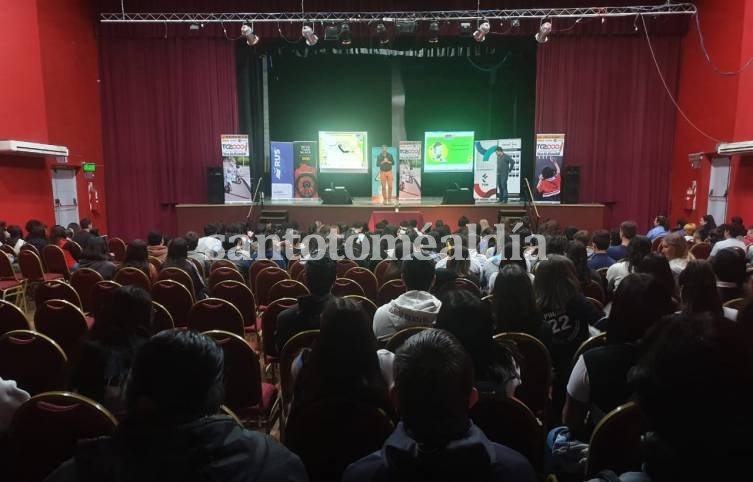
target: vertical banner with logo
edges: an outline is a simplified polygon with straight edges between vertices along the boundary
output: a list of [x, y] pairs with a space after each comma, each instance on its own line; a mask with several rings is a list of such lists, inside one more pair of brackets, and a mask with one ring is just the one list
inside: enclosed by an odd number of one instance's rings
[[317, 153], [318, 143], [315, 141], [297, 141], [293, 143], [294, 153], [294, 185], [293, 190], [295, 199], [318, 199], [317, 170]]
[[294, 169], [294, 144], [291, 142], [270, 142], [271, 162], [271, 193], [272, 199], [293, 199]]
[[421, 185], [422, 141], [400, 141], [399, 146], [399, 191], [398, 193], [400, 201], [419, 201], [421, 198]]
[[251, 177], [249, 153], [249, 141], [247, 135], [221, 135], [221, 153], [223, 160], [223, 167], [225, 191], [225, 203], [235, 203], [250, 202], [252, 197]]
[[535, 200], [547, 202], [560, 202], [561, 198], [561, 183], [564, 158], [564, 150], [565, 134], [537, 134], [536, 139], [536, 160], [534, 174], [534, 178], [531, 186]]
[[[393, 147], [388, 147], [372, 147], [371, 152], [372, 178], [372, 203], [394, 202], [397, 198], [397, 149]], [[383, 192], [386, 190], [390, 199], [385, 199]], [[386, 189], [383, 191], [383, 183]], [[389, 160], [391, 164], [385, 162]]]
[[[511, 196], [517, 198], [520, 194], [521, 139], [480, 140], [474, 143], [475, 160], [474, 171], [474, 199], [479, 200], [496, 200], [500, 198], [507, 200]], [[499, 188], [498, 182], [503, 182], [508, 191], [501, 196], [498, 192]], [[501, 172], [503, 178], [497, 178]]]

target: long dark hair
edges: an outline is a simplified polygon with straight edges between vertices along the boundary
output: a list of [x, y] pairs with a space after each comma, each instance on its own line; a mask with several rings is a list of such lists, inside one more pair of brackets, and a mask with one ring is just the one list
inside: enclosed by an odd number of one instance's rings
[[671, 295], [659, 280], [650, 274], [642, 273], [633, 273], [623, 278], [616, 291], [609, 317], [607, 333], [607, 340], [608, 344], [630, 343], [639, 340], [651, 326], [655, 325], [664, 316], [670, 314], [675, 310]]
[[109, 260], [109, 255], [106, 243], [104, 239], [98, 236], [90, 236], [87, 240], [81, 256], [81, 260], [96, 261], [104, 261]]
[[674, 276], [666, 258], [658, 253], [650, 253], [642, 259], [637, 268], [636, 272], [651, 274], [664, 291], [671, 297], [675, 297], [677, 293]]
[[112, 347], [123, 347], [135, 349], [136, 345], [150, 336], [152, 320], [152, 306], [150, 294], [143, 289], [133, 286], [122, 286], [113, 291], [108, 303], [104, 304], [102, 310], [98, 313], [89, 333], [90, 338]]
[[64, 227], [60, 225], [55, 225], [50, 228], [50, 232], [49, 239], [50, 244], [53, 244], [57, 245], [60, 239], [66, 239], [66, 231]]
[[143, 240], [135, 239], [127, 246], [125, 260], [122, 267], [134, 267], [139, 269], [149, 276], [149, 266], [147, 245]]
[[627, 249], [627, 254], [626, 256], [628, 272], [636, 272], [640, 264], [644, 257], [651, 253], [651, 241], [646, 236], [634, 236], [629, 242]]
[[494, 312], [496, 316], [496, 332], [522, 332], [531, 334], [542, 320], [542, 315], [537, 304], [532, 283], [528, 274], [516, 265], [508, 265], [503, 268], [497, 276], [494, 286], [493, 296], [494, 304]]
[[706, 311], [710, 312], [715, 316], [721, 316], [722, 312], [722, 303], [717, 290], [716, 283], [716, 277], [710, 264], [704, 260], [693, 260], [688, 263], [686, 267], [680, 274], [678, 280], [680, 290], [682, 305], [682, 312], [686, 314], [697, 314]]
[[565, 310], [568, 303], [575, 297], [582, 293], [574, 265], [567, 257], [560, 255], [550, 255], [547, 259], [540, 262], [537, 266], [536, 274], [533, 285], [539, 307], [544, 311], [554, 311]]
[[572, 241], [567, 244], [566, 256], [572, 261], [575, 267], [577, 277], [582, 286], [592, 281], [591, 274], [587, 263], [588, 261], [586, 246], [582, 243], [578, 241]]

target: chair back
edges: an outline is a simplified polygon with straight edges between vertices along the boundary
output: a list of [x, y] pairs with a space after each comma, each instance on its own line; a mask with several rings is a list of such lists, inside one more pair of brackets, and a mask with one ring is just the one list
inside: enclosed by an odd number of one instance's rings
[[75, 455], [77, 442], [84, 439], [110, 435], [114, 433], [117, 423], [113, 415], [100, 405], [84, 396], [67, 392], [49, 392], [34, 396], [20, 407], [16, 412], [10, 427], [9, 436], [13, 465], [16, 471], [10, 479], [21, 482], [37, 482], [43, 480], [63, 462]]
[[180, 268], [174, 267], [167, 267], [160, 270], [158, 278], [160, 281], [167, 280], [172, 280], [184, 285], [192, 295], [195, 293], [195, 288], [191, 277], [188, 272]]
[[346, 278], [337, 278], [334, 283], [331, 290], [333, 295], [340, 297], [351, 295], [365, 296], [365, 293], [362, 287], [356, 281]]
[[108, 280], [103, 280], [95, 283], [90, 290], [91, 310], [92, 315], [96, 318], [101, 312], [103, 308], [110, 301], [113, 291], [122, 286], [122, 285], [114, 281]]
[[[12, 264], [10, 260], [7, 256], [2, 256], [0, 259], [0, 280], [16, 280], [18, 277], [14, 271]], [[6, 245], [0, 245], [0, 247], [6, 247], [13, 251], [13, 249]], [[15, 259], [16, 256], [14, 251], [12, 255]]]
[[494, 295], [492, 294], [488, 295], [487, 295], [481, 298], [481, 300], [489, 304], [490, 309], [493, 309], [494, 305]]
[[224, 300], [216, 298], [208, 298], [197, 301], [191, 308], [188, 314], [187, 328], [201, 332], [213, 330], [219, 330], [229, 332], [237, 335], [242, 338], [244, 335], [244, 327], [243, 318], [239, 310], [230, 303]]
[[188, 261], [192, 263], [196, 270], [200, 278], [204, 279], [205, 278], [204, 271], [204, 266], [202, 262], [192, 257], [187, 257]]
[[62, 249], [54, 244], [49, 244], [42, 249], [42, 257], [48, 273], [56, 273], [62, 275], [66, 280], [70, 279], [71, 274]]
[[75, 289], [79, 296], [82, 310], [87, 313], [93, 311], [93, 302], [91, 293], [94, 285], [104, 279], [99, 272], [89, 268], [80, 268], [71, 274], [70, 282], [71, 286]]
[[38, 251], [37, 247], [32, 244], [28, 243], [25, 243], [21, 246], [19, 251], [30, 251], [37, 255], [41, 260], [41, 255], [39, 249]]
[[174, 280], [161, 280], [154, 284], [152, 291], [152, 299], [165, 307], [172, 317], [175, 327], [185, 327], [187, 324], [188, 314], [193, 304], [193, 294], [181, 283]]
[[307, 283], [307, 276], [304, 264], [304, 268], [297, 270], [295, 276], [290, 276], [295, 280], [305, 284]]
[[68, 242], [68, 247], [70, 252], [74, 259], [78, 260], [83, 253], [83, 249], [80, 244], [79, 245], [76, 241], [70, 240]]
[[514, 397], [508, 397], [503, 393], [479, 393], [479, 400], [470, 410], [469, 415], [474, 422], [485, 434], [492, 441], [509, 447], [525, 456], [538, 473], [543, 470], [544, 452], [544, 440], [543, 425], [526, 405]]
[[152, 333], [155, 334], [165, 330], [175, 329], [175, 326], [171, 314], [165, 307], [156, 301], [152, 301], [153, 316], [152, 321]]
[[113, 279], [122, 285], [132, 285], [143, 289], [148, 292], [151, 292], [152, 285], [149, 276], [140, 269], [135, 267], [123, 267], [118, 269]]
[[710, 244], [706, 242], [698, 243], [694, 245], [690, 248], [689, 252], [695, 259], [704, 260], [708, 259], [710, 255], [712, 248]]
[[652, 241], [651, 246], [651, 252], [660, 252], [660, 247], [662, 243], [664, 236], [658, 236]]
[[309, 330], [297, 333], [286, 342], [280, 353], [280, 390], [283, 413], [286, 413], [292, 399], [293, 391], [293, 381], [291, 371], [293, 362], [300, 352], [305, 348], [311, 347], [319, 335], [319, 329]]
[[262, 258], [253, 261], [249, 267], [248, 276], [248, 280], [249, 286], [256, 297], [258, 302], [258, 298], [256, 290], [256, 280], [259, 273], [263, 270], [267, 268], [274, 267], [279, 267], [273, 260]]
[[582, 287], [583, 292], [584, 296], [595, 300], [599, 302], [603, 305], [605, 303], [606, 299], [604, 291], [601, 285], [595, 281], [591, 280]]
[[126, 243], [122, 239], [115, 237], [108, 239], [107, 243], [109, 252], [113, 255], [113, 260], [118, 263], [122, 263], [125, 261], [127, 248]]
[[552, 378], [552, 364], [550, 354], [546, 346], [533, 336], [523, 333], [508, 332], [495, 335], [494, 340], [501, 343], [509, 343], [514, 345], [523, 358], [520, 363], [522, 384], [517, 388], [515, 396], [531, 409], [535, 416], [546, 424], [549, 404], [549, 395]]
[[21, 272], [29, 281], [36, 282], [45, 281], [44, 272], [40, 258], [35, 252], [29, 249], [22, 249], [19, 253], [18, 258], [18, 262]]
[[724, 307], [737, 310], [739, 311], [742, 310], [745, 305], [745, 298], [736, 298], [728, 301], [723, 304]]
[[245, 280], [241, 274], [236, 268], [232, 268], [225, 266], [219, 266], [217, 267], [213, 267], [208, 279], [208, 287], [210, 292], [214, 286], [220, 282], [230, 280], [242, 283], [245, 283]]
[[219, 282], [212, 287], [210, 294], [212, 297], [222, 299], [229, 302], [238, 309], [243, 317], [244, 325], [247, 329], [256, 330], [256, 304], [254, 296], [250, 289], [242, 282], [229, 280]]
[[451, 284], [452, 288], [456, 290], [464, 290], [469, 292], [481, 299], [482, 295], [480, 288], [472, 281], [466, 278], [458, 277], [453, 280]]
[[301, 259], [294, 259], [288, 262], [287, 269], [290, 275], [291, 279], [296, 279], [297, 274], [305, 269], [305, 264], [301, 262]]
[[254, 281], [256, 288], [254, 292], [258, 303], [261, 305], [265, 305], [274, 300], [270, 299], [269, 294], [271, 287], [281, 280], [289, 279], [288, 273], [284, 270], [276, 266], [272, 267], [268, 267], [259, 272]]
[[16, 330], [30, 330], [30, 326], [22, 310], [14, 304], [5, 300], [0, 300], [0, 335]]
[[611, 470], [618, 474], [630, 471], [639, 471], [641, 467], [641, 436], [645, 431], [646, 425], [643, 421], [639, 407], [633, 402], [628, 402], [627, 404], [619, 406], [602, 418], [593, 431], [590, 441], [586, 469], [586, 479], [590, 479], [603, 470]]
[[380, 287], [385, 283], [391, 279], [387, 279], [386, 274], [389, 269], [391, 264], [394, 260], [388, 259], [384, 259], [378, 263], [374, 269], [374, 273]]
[[34, 324], [37, 331], [46, 335], [56, 341], [64, 351], [68, 359], [75, 360], [79, 351], [81, 343], [89, 328], [83, 312], [76, 305], [61, 299], [52, 299], [38, 303], [34, 316]]
[[241, 413], [250, 407], [257, 406], [261, 401], [261, 371], [258, 356], [243, 338], [233, 333], [217, 330], [213, 330], [202, 333], [214, 339], [223, 351], [224, 357], [224, 380], [225, 394], [224, 403], [231, 409]]
[[607, 338], [607, 334], [608, 333], [604, 332], [589, 338], [582, 343], [576, 351], [573, 358], [573, 363], [575, 363], [579, 357], [592, 348], [606, 345]]
[[606, 279], [608, 268], [609, 267], [603, 267], [605, 268], [600, 268], [596, 270], [597, 272], [606, 283]]
[[346, 298], [355, 301], [360, 304], [363, 310], [365, 311], [370, 322], [372, 322], [377, 308], [376, 304], [370, 299], [366, 297], [358, 295], [347, 295], [343, 298]]
[[159, 272], [162, 268], [163, 264], [164, 263], [157, 258], [152, 256], [148, 256], [148, 262], [153, 266], [154, 266], [156, 271]]
[[284, 298], [297, 298], [300, 296], [310, 295], [309, 289], [302, 283], [291, 279], [284, 279], [277, 282], [268, 290], [267, 299], [269, 302]]
[[355, 261], [348, 259], [340, 259], [336, 261], [336, 267], [337, 277], [345, 277], [345, 273], [352, 268], [358, 267], [358, 265]]
[[402, 280], [397, 279], [395, 280], [390, 280], [386, 282], [379, 288], [377, 300], [377, 305], [381, 306], [388, 303], [406, 292], [406, 287]]
[[261, 315], [262, 341], [262, 346], [265, 358], [267, 362], [276, 360], [279, 356], [276, 346], [275, 337], [277, 317], [283, 311], [294, 306], [298, 301], [293, 298], [281, 298], [270, 303]]
[[385, 412], [369, 404], [342, 398], [326, 398], [296, 409], [291, 414], [284, 429], [283, 438], [285, 445], [300, 457], [312, 482], [341, 480], [345, 469], [352, 463], [380, 449], [395, 427]]
[[3, 252], [10, 256], [14, 257], [15, 259], [16, 254], [14, 248], [7, 244], [0, 244], [0, 252]]
[[593, 307], [603, 315], [604, 315], [605, 311], [603, 303], [596, 299], [587, 296], [585, 297], [588, 302], [593, 305]]
[[364, 291], [364, 296], [373, 301], [376, 301], [379, 287], [376, 275], [366, 268], [356, 266], [351, 268], [342, 277], [350, 279], [358, 283]]
[[6, 333], [0, 337], [0, 379], [16, 381], [18, 386], [32, 395], [48, 391], [65, 389], [67, 385], [67, 358], [62, 348], [51, 338], [43, 334], [29, 330], [15, 330]]
[[393, 334], [388, 340], [385, 348], [390, 352], [395, 353], [409, 338], [418, 333], [429, 328], [424, 326], [410, 326], [412, 327], [405, 328]]
[[73, 287], [61, 279], [62, 280], [56, 280], [46, 281], [38, 285], [34, 293], [35, 303], [38, 309], [41, 304], [49, 300], [58, 299], [65, 300], [79, 308], [81, 307], [81, 303], [79, 295]]
[[233, 262], [227, 259], [219, 259], [221, 260], [216, 260], [212, 262], [210, 269], [210, 273], [219, 268], [229, 268], [238, 271], [238, 266]]

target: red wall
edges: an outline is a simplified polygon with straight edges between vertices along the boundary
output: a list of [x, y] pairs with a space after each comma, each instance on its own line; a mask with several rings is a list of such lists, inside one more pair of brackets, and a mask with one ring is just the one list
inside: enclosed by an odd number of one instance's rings
[[[106, 220], [104, 207], [100, 99], [99, 93], [97, 40], [94, 34], [94, 13], [90, 0], [44, 0], [32, 1], [0, 0], [0, 9], [7, 21], [0, 33], [0, 65], [13, 67], [0, 69], [0, 139], [26, 140], [67, 146], [70, 153], [67, 166], [78, 168], [82, 162], [93, 162], [99, 165], [95, 184], [100, 194], [99, 214], [92, 215], [88, 203], [88, 183], [76, 169], [80, 217], [93, 217], [96, 223], [106, 232]], [[29, 218], [37, 218], [49, 225], [54, 224], [54, 216], [50, 167], [55, 164], [55, 160], [26, 157], [0, 156], [0, 218], [10, 223], [23, 225]]]
[[[683, 42], [683, 52], [679, 86], [679, 104], [691, 120], [702, 130], [713, 137], [726, 141], [753, 140], [753, 119], [749, 113], [753, 100], [753, 68], [739, 75], [726, 77], [716, 74], [704, 59], [699, 44], [698, 34], [694, 24]], [[744, 0], [729, 0], [724, 2], [704, 0], [696, 2], [699, 9], [702, 29], [707, 49], [714, 63], [722, 70], [738, 70], [743, 60], [753, 56], [753, 4]], [[673, 221], [683, 216], [694, 223], [706, 213], [710, 167], [709, 158], [704, 161], [701, 170], [692, 170], [687, 155], [698, 152], [715, 153], [716, 142], [705, 137], [690, 125], [678, 113], [673, 160], [670, 215]], [[753, 159], [736, 158], [732, 158], [732, 169], [728, 199], [728, 216], [741, 215], [750, 222], [753, 217]], [[698, 183], [696, 211], [684, 210], [685, 191], [694, 179]]]

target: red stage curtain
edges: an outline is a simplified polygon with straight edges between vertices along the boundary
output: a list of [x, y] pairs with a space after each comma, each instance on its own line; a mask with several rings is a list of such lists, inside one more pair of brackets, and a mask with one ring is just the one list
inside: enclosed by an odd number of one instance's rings
[[221, 165], [220, 135], [238, 131], [238, 116], [236, 94], [236, 72], [232, 41], [208, 38], [180, 38], [156, 39], [103, 37], [101, 41], [101, 54], [104, 152], [106, 161], [106, 194], [110, 234], [127, 238], [144, 238], [148, 229], [156, 228], [170, 235], [185, 233], [175, 233], [176, 219], [173, 206], [177, 203], [200, 203], [206, 201], [206, 167]]
[[[626, 219], [634, 219], [644, 231], [657, 213], [668, 213], [669, 185], [675, 122], [675, 109], [660, 81], [644, 37], [636, 36], [554, 38], [538, 48], [536, 116], [536, 131], [540, 133], [565, 133], [565, 166], [581, 166], [580, 202], [615, 202], [613, 209], [606, 211], [607, 227], [614, 227]], [[681, 38], [673, 36], [651, 38], [657, 58], [673, 96], [676, 91], [680, 58]]]

